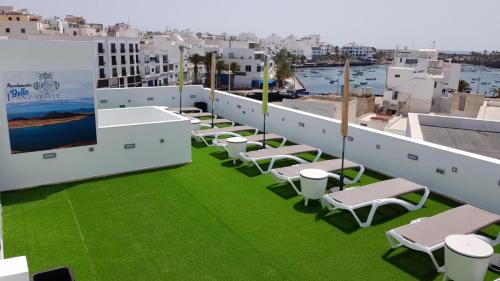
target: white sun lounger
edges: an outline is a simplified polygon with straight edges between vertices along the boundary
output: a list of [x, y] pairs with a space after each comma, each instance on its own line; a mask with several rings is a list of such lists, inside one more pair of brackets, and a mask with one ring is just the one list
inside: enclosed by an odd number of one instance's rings
[[[321, 150], [317, 148], [312, 147], [308, 145], [293, 145], [291, 146], [287, 146], [276, 148], [263, 149], [254, 151], [240, 153], [241, 160], [245, 163], [253, 163], [259, 170], [262, 174], [269, 173], [273, 167], [275, 162], [279, 160], [285, 159], [294, 160], [300, 163], [309, 163], [305, 160], [294, 155], [305, 153], [317, 153], [313, 161], [313, 162], [317, 161], [321, 155]], [[266, 160], [271, 160], [268, 169], [264, 171], [260, 166], [258, 162], [260, 161], [264, 161]]]
[[235, 127], [216, 128], [192, 131], [191, 133], [193, 138], [198, 141], [202, 141], [208, 146], [213, 146], [207, 142], [206, 137], [212, 137], [217, 139], [221, 136], [228, 136], [241, 137], [241, 135], [235, 132], [253, 131], [254, 135], [258, 133], [258, 129], [248, 126], [233, 126]]
[[[208, 112], [194, 112], [192, 113], [186, 113], [182, 115], [193, 118], [212, 117], [212, 114]], [[217, 117], [217, 115], [214, 115], [214, 119], [218, 118]]]
[[[231, 127], [235, 125], [235, 122], [227, 119], [214, 119], [213, 122], [214, 126], [224, 124], [229, 124]], [[211, 128], [212, 126], [212, 120], [210, 119], [205, 119], [200, 121], [202, 126]]]
[[[279, 168], [271, 170], [272, 175], [279, 181], [288, 182], [300, 196], [301, 192], [294, 183], [294, 181], [298, 181], [300, 178], [300, 171], [306, 169], [318, 169], [325, 170], [330, 177], [340, 180], [340, 175], [333, 173], [341, 170], [342, 166], [341, 159], [334, 159], [330, 160], [309, 163], [299, 164], [287, 167]], [[359, 171], [353, 180], [351, 180], [344, 176], [344, 184], [352, 184], [357, 182], [362, 175], [365, 169], [362, 165], [346, 160], [344, 162], [344, 169], [359, 168]]]
[[[447, 236], [453, 234], [473, 234], [490, 225], [500, 222], [500, 216], [470, 205], [463, 205], [427, 218], [422, 218], [415, 220], [409, 224], [387, 231], [386, 235], [392, 248], [397, 248], [403, 246], [414, 250], [421, 251], [429, 255], [437, 271], [444, 272], [444, 266], [440, 266], [434, 257], [433, 252], [444, 247], [444, 241]], [[492, 240], [483, 236], [477, 235], [477, 237], [493, 245], [500, 244], [500, 232], [496, 239]]]
[[[334, 192], [323, 196], [321, 200], [322, 205], [332, 211], [338, 209], [348, 210], [354, 217], [360, 227], [367, 227], [371, 225], [376, 210], [381, 206], [389, 204], [397, 204], [402, 206], [411, 211], [421, 208], [425, 202], [429, 194], [429, 189], [426, 187], [401, 178], [386, 180], [367, 185]], [[424, 193], [419, 203], [415, 205], [407, 201], [397, 198], [403, 195], [421, 191], [425, 192]], [[368, 206], [372, 206], [366, 221], [362, 222], [355, 212], [356, 209], [362, 208]]]
[[[182, 113], [201, 113], [202, 111], [202, 110], [196, 107], [182, 107]], [[168, 108], [168, 110], [173, 112], [178, 113], [179, 111], [179, 107], [174, 107], [176, 108]]]
[[[246, 136], [245, 137], [247, 140], [247, 145], [257, 145], [262, 146], [263, 134], [256, 134], [258, 135]], [[265, 134], [265, 137], [266, 141], [275, 140], [281, 140], [279, 147], [282, 147], [286, 142], [286, 138], [282, 136], [280, 136], [276, 134], [268, 133], [269, 134]], [[217, 139], [213, 141], [213, 144], [218, 147], [221, 147], [227, 150], [226, 148], [227, 146], [227, 140], [225, 139]], [[272, 148], [270, 147], [266, 145], [266, 147]]]

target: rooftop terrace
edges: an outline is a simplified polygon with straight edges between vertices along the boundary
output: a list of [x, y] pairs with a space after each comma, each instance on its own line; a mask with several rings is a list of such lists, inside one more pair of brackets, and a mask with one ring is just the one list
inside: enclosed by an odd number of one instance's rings
[[[402, 207], [391, 205], [380, 208], [371, 227], [361, 229], [350, 214], [342, 212], [326, 215], [318, 202], [311, 202], [307, 208], [287, 183], [277, 184], [271, 175], [261, 175], [255, 167], [232, 164], [223, 152], [193, 142], [193, 162], [187, 165], [104, 178], [2, 193], [5, 257], [27, 255], [30, 270], [34, 272], [63, 265], [69, 265], [77, 280], [335, 280], [410, 280], [414, 279], [441, 280], [426, 254], [402, 248], [391, 252], [384, 231], [409, 223], [413, 219], [434, 215], [459, 204], [433, 194], [422, 209], [408, 213]], [[367, 170], [357, 185], [363, 185], [382, 180], [387, 177]], [[487, 234], [496, 235], [500, 227], [494, 226], [484, 230]], [[500, 276], [488, 271], [486, 280], [494, 280]], [[338, 182], [331, 180], [328, 186], [337, 186]], [[347, 176], [354, 176], [355, 171], [348, 171]], [[418, 197], [408, 196], [411, 201]]]

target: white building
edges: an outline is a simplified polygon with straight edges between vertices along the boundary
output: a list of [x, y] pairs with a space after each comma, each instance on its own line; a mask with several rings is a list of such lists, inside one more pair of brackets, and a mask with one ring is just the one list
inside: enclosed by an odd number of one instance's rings
[[387, 69], [386, 88], [384, 92], [384, 109], [395, 112], [399, 114], [407, 114], [408, 112], [421, 113], [428, 113], [436, 109], [441, 109], [443, 103], [450, 103], [451, 93], [457, 91], [460, 74], [460, 65], [438, 60], [438, 52], [434, 49], [421, 49], [414, 51], [405, 50], [397, 52], [393, 64]]
[[241, 46], [233, 46], [236, 44], [232, 44], [230, 47], [225, 47], [221, 49], [222, 54], [222, 58], [227, 64], [236, 63], [240, 65], [240, 71], [235, 74], [231, 87], [236, 89], [240, 88], [258, 88], [261, 80], [262, 80], [262, 72], [264, 67], [265, 53], [263, 50], [258, 49], [256, 44], [252, 43], [246, 43], [244, 44], [238, 44]]
[[342, 53], [347, 54], [352, 57], [354, 58], [367, 59], [373, 59], [374, 52], [373, 48], [368, 46], [358, 45], [357, 44], [353, 42], [346, 45], [342, 47]]

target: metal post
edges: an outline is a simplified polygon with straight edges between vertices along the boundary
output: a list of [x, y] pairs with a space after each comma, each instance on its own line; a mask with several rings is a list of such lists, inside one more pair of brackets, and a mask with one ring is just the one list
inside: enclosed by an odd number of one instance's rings
[[345, 146], [345, 142], [346, 138], [347, 137], [343, 136], [342, 147], [342, 151], [341, 166], [340, 183], [340, 190], [341, 192], [344, 188], [344, 164]]
[[266, 137], [265, 139], [266, 131], [266, 117], [267, 113], [264, 113], [263, 122], [263, 136], [262, 149], [265, 149], [266, 147]]
[[214, 102], [212, 99], [211, 104], [211, 115], [212, 113], [211, 120], [211, 125], [213, 129], [214, 127]]

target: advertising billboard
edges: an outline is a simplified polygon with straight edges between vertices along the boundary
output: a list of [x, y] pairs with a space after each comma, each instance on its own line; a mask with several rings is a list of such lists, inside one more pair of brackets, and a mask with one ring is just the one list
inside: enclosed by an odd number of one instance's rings
[[22, 71], [6, 72], [2, 74], [8, 124], [11, 154], [49, 150], [80, 146], [93, 145], [97, 143], [94, 98], [93, 72], [86, 70], [73, 70], [69, 71]]

